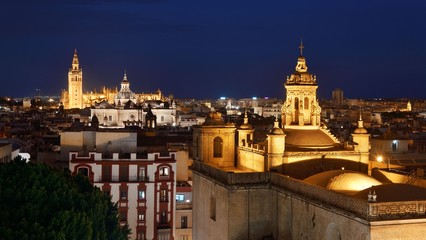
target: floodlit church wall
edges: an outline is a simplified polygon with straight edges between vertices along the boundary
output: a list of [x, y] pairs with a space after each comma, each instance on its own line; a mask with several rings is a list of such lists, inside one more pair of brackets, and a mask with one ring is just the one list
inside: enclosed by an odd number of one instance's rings
[[[204, 162], [208, 162], [216, 164], [219, 166], [234, 166], [235, 140], [235, 128], [217, 127], [211, 129], [207, 127], [201, 130], [198, 134], [202, 150], [200, 155]], [[214, 157], [214, 139], [217, 137], [221, 138], [222, 142], [222, 157]]]
[[264, 171], [265, 169], [265, 157], [263, 153], [253, 152], [255, 151], [250, 151], [250, 149], [244, 148], [238, 148], [238, 153], [237, 158], [238, 156], [237, 163], [237, 167], [242, 169], [256, 171]]
[[421, 240], [425, 239], [426, 233], [426, 223], [425, 219], [407, 219], [409, 220], [404, 220], [388, 222], [387, 221], [377, 222], [372, 223], [371, 230], [371, 240], [385, 240], [394, 239], [398, 240], [400, 239]]
[[284, 161], [284, 163], [292, 163], [311, 160], [324, 158], [325, 160], [328, 159], [342, 159], [340, 160], [359, 162], [360, 160], [360, 154], [352, 151], [345, 152], [339, 151], [334, 151], [322, 152], [318, 151], [316, 152], [285, 152]]
[[213, 240], [220, 239], [229, 239], [228, 234], [229, 229], [228, 214], [228, 210], [226, 198], [227, 191], [222, 187], [211, 181], [197, 174], [194, 174], [193, 197], [193, 215], [194, 219], [193, 226], [193, 239]]

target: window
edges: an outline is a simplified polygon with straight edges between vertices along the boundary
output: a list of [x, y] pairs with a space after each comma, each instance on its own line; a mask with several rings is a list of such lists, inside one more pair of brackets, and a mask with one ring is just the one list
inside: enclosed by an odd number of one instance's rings
[[165, 121], [164, 120], [164, 116], [161, 116], [161, 122]]
[[129, 166], [127, 165], [119, 165], [119, 178], [120, 182], [127, 182], [129, 179]]
[[395, 139], [392, 143], [392, 151], [395, 152], [397, 151], [397, 142]]
[[214, 197], [213, 195], [210, 199], [210, 218], [215, 221], [216, 219], [216, 202]]
[[214, 154], [213, 152], [214, 156], [213, 157], [217, 158], [221, 158], [222, 156], [223, 146], [223, 142], [221, 138], [220, 137], [216, 137], [214, 140], [214, 144], [213, 148], [214, 150]]
[[166, 202], [168, 201], [167, 190], [163, 189], [161, 189], [160, 192], [160, 201], [162, 202]]
[[187, 216], [182, 216], [181, 219], [181, 228], [187, 228]]
[[111, 123], [112, 119], [112, 116], [110, 116], [112, 115], [108, 116], [108, 121], [110, 121]]
[[121, 190], [120, 193], [120, 199], [125, 200], [127, 199], [127, 191], [125, 190]]
[[127, 221], [127, 211], [120, 211], [120, 221]]
[[304, 109], [309, 109], [309, 99], [306, 97], [305, 96], [304, 103]]
[[295, 98], [294, 109], [297, 110], [299, 109], [299, 99], [297, 98]]
[[144, 181], [146, 180], [145, 167], [139, 167], [139, 181]]
[[145, 221], [145, 215], [143, 213], [139, 213], [138, 216], [138, 221]]
[[184, 202], [185, 198], [186, 197], [182, 194], [176, 194], [176, 201], [179, 202]]
[[145, 198], [145, 191], [143, 190], [139, 190], [138, 195], [138, 199], [140, 200], [144, 200]]
[[158, 229], [158, 240], [167, 240], [171, 239], [171, 229]]
[[169, 168], [167, 167], [160, 167], [159, 171], [160, 175], [160, 178], [168, 178], [169, 174]]
[[145, 233], [141, 231], [140, 230], [137, 234], [137, 240], [145, 240]]
[[181, 235], [180, 238], [180, 240], [188, 240], [188, 238], [189, 240], [188, 235]]
[[167, 222], [167, 214], [165, 210], [164, 209], [161, 213], [160, 222], [162, 224], [166, 224]]
[[88, 175], [89, 171], [87, 167], [80, 167], [82, 168], [78, 168], [77, 173], [82, 175], [88, 177], [89, 173]]
[[105, 182], [111, 182], [111, 178], [112, 166], [110, 165], [102, 165], [102, 181]]

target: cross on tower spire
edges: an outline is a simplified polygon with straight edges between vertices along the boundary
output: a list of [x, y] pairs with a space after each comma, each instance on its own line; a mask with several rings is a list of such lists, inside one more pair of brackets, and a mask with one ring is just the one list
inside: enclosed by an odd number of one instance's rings
[[301, 42], [299, 47], [300, 49], [300, 55], [303, 56], [303, 48], [304, 48], [303, 44], [303, 40], [301, 38]]

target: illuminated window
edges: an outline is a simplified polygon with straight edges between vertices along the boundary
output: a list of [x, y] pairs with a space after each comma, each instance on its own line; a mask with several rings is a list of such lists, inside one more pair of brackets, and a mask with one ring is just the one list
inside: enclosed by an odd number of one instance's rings
[[179, 202], [184, 202], [185, 198], [186, 197], [182, 194], [176, 194], [176, 201]]
[[392, 151], [395, 152], [397, 151], [397, 142], [395, 139], [392, 143]]
[[213, 153], [213, 157], [218, 158], [222, 157], [223, 146], [223, 142], [221, 138], [220, 137], [216, 137], [214, 140]]
[[160, 167], [159, 171], [160, 177], [161, 178], [168, 178], [170, 173], [169, 170], [169, 168], [167, 167]]
[[304, 109], [308, 109], [309, 107], [309, 99], [306, 97], [305, 96], [304, 103]]
[[162, 202], [166, 202], [168, 201], [168, 197], [167, 190], [163, 189], [161, 189], [160, 192], [160, 201]]
[[139, 213], [141, 214], [138, 214], [138, 221], [145, 221], [145, 215], [143, 213]]
[[145, 199], [145, 191], [143, 190], [139, 190], [138, 195], [138, 199], [141, 200]]

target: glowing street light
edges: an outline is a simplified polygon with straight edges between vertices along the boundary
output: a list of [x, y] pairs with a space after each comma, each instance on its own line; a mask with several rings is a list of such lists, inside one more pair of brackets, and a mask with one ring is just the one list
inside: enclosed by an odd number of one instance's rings
[[[379, 162], [383, 162], [383, 158], [380, 154], [378, 157], [377, 155], [377, 161]], [[390, 160], [388, 156], [387, 158], [387, 166], [389, 172], [390, 170]]]

